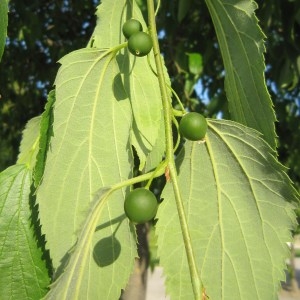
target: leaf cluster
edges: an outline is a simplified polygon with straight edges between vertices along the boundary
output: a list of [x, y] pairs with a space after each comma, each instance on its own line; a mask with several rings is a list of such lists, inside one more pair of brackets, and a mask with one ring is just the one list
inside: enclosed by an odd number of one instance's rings
[[[141, 21], [143, 28], [147, 28], [140, 9], [135, 1], [121, 0], [114, 3], [108, 0], [103, 0], [97, 8], [97, 23], [88, 43], [60, 59], [53, 90], [49, 94], [43, 114], [30, 120], [25, 128], [16, 164], [0, 173], [0, 215], [5, 221], [0, 230], [0, 242], [3, 246], [0, 259], [6, 273], [17, 277], [25, 283], [19, 287], [7, 276], [0, 280], [1, 290], [6, 298], [23, 298], [70, 299], [95, 298], [118, 299], [129, 279], [137, 254], [135, 226], [124, 215], [124, 200], [132, 187], [139, 185], [153, 188], [160, 197], [155, 228], [157, 252], [165, 272], [167, 293], [174, 299], [199, 299], [207, 295], [213, 299], [274, 299], [284, 276], [285, 260], [288, 254], [287, 242], [291, 240], [291, 232], [296, 224], [294, 209], [299, 197], [284, 167], [277, 161], [275, 127], [275, 115], [265, 81], [264, 37], [255, 14], [256, 4], [252, 1], [185, 1], [163, 2], [158, 17], [159, 35], [165, 61], [161, 55], [158, 43], [153, 1], [147, 0], [148, 27], [154, 49], [147, 58], [130, 55], [121, 25], [132, 16]], [[214, 120], [207, 117], [208, 131], [201, 141], [185, 141], [178, 132], [178, 120], [187, 110], [202, 112], [207, 116], [228, 116], [231, 120]], [[17, 45], [14, 50], [38, 46], [46, 63], [53, 64], [49, 49], [56, 43], [50, 37], [34, 40], [34, 34], [40, 35], [40, 28], [28, 29], [26, 24], [18, 34], [23, 38], [9, 40], [9, 45]], [[19, 90], [12, 86], [6, 90], [20, 91], [18, 95], [27, 99], [32, 87], [39, 96], [47, 84], [46, 76], [39, 79], [21, 74], [31, 85]], [[66, 2], [58, 10], [77, 16], [77, 4]], [[54, 20], [49, 17], [43, 24], [45, 30], [51, 32]], [[55, 12], [58, 7], [50, 1], [43, 12]], [[212, 98], [210, 103], [203, 101], [199, 86]], [[297, 117], [295, 110], [285, 118], [290, 125]], [[40, 6], [34, 1], [30, 6], [38, 12]], [[84, 30], [89, 26], [79, 21], [79, 27]], [[36, 68], [26, 61], [30, 73]], [[68, 34], [62, 29], [62, 41]], [[30, 296], [27, 290], [30, 286], [34, 295]], [[296, 157], [289, 154], [290, 164]], [[28, 23], [33, 24], [38, 19], [32, 18]], [[199, 22], [203, 29], [199, 36]], [[28, 10], [22, 3], [22, 12]]]

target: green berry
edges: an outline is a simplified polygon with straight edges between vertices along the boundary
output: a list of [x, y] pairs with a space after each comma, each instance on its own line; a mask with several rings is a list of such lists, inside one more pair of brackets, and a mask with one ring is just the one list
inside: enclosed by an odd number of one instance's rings
[[129, 193], [126, 197], [124, 203], [124, 208], [126, 216], [133, 222], [139, 224], [149, 221], [155, 217], [157, 211], [158, 205], [157, 199], [153, 193], [147, 189], [143, 188], [137, 188]]
[[130, 19], [125, 22], [122, 27], [122, 31], [125, 37], [128, 39], [130, 38], [130, 36], [138, 32], [140, 32], [144, 29], [142, 29], [142, 25], [138, 20], [134, 19]]
[[128, 41], [128, 48], [131, 53], [136, 56], [141, 57], [146, 55], [151, 51], [153, 44], [152, 46], [152, 41], [151, 36], [144, 32], [139, 32], [130, 36], [129, 40]]
[[205, 137], [207, 130], [207, 122], [204, 116], [200, 114], [195, 112], [191, 112], [183, 116], [180, 122], [179, 126], [179, 130], [183, 137], [189, 140], [193, 141], [197, 141], [201, 140]]

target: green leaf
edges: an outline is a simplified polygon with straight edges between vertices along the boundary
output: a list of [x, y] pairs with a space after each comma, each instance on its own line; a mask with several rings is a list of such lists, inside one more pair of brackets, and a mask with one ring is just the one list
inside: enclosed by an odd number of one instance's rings
[[[80, 233], [75, 248], [69, 253], [70, 259], [66, 268], [60, 277], [55, 281], [45, 299], [58, 299], [62, 300], [66, 299], [82, 299], [80, 295], [90, 292], [87, 288], [86, 280], [84, 277], [89, 271], [90, 267], [88, 258], [93, 257], [97, 262], [98, 268], [109, 267], [114, 261], [118, 259], [122, 246], [118, 240], [118, 235], [117, 231], [110, 236], [105, 237], [98, 241], [96, 245], [92, 246], [92, 241], [93, 237], [99, 217], [105, 208], [105, 202], [107, 201], [112, 190], [106, 189], [101, 189], [95, 197], [95, 201], [92, 203], [91, 208]], [[116, 270], [113, 273], [113, 282], [109, 282], [108, 279], [106, 284], [110, 284], [110, 289], [114, 289], [119, 290], [118, 282], [123, 280], [123, 272], [126, 265], [116, 263], [113, 268]], [[116, 291], [109, 291], [111, 292], [106, 294], [102, 292], [98, 294], [95, 298], [115, 299], [118, 299], [114, 296]], [[100, 281], [105, 281], [106, 277], [97, 277], [98, 285]], [[123, 219], [122, 218], [116, 222], [122, 223]]]
[[[66, 56], [60, 61], [61, 65], [55, 82], [56, 86], [56, 98], [53, 110], [53, 135], [47, 155], [46, 164], [41, 184], [37, 190], [37, 200], [39, 204], [42, 229], [45, 235], [54, 267], [59, 275], [62, 271], [70, 249], [77, 240], [78, 235], [92, 202], [99, 188], [115, 184], [131, 177], [133, 160], [129, 140], [132, 120], [130, 104], [120, 80], [115, 80], [119, 75], [119, 69], [113, 54], [94, 49], [88, 48], [73, 52]], [[136, 250], [135, 240], [127, 220], [124, 220], [123, 202], [125, 190], [119, 190], [113, 194], [105, 205], [99, 218], [97, 229], [93, 236], [93, 245], [95, 253], [105, 251], [97, 248], [98, 243], [103, 239], [114, 235], [122, 246], [120, 255], [111, 259], [110, 264], [104, 267], [100, 265], [94, 256], [89, 255], [86, 266], [81, 275], [80, 290], [78, 291], [79, 299], [87, 298], [92, 299], [98, 298], [103, 295], [109, 299], [117, 299], [125, 286], [132, 269]], [[113, 282], [110, 278], [116, 278]]]
[[[289, 254], [286, 242], [291, 240], [290, 230], [295, 226], [295, 216], [291, 202], [298, 201], [298, 196], [285, 172], [283, 166], [279, 164], [272, 149], [260, 137], [257, 132], [233, 121], [209, 120], [209, 128], [205, 143], [187, 142], [177, 159], [177, 164], [179, 175], [179, 183], [197, 266], [200, 276], [209, 299], [276, 299], [281, 280], [285, 280], [285, 259]], [[158, 210], [156, 229], [160, 262], [165, 271], [167, 290], [172, 299], [193, 299], [193, 295], [185, 251], [171, 184], [168, 183], [162, 195], [163, 201]]]
[[[156, 168], [162, 160], [164, 158], [162, 157], [165, 151], [165, 128], [163, 123], [160, 127], [157, 140], [151, 151], [148, 155], [145, 164], [144, 171], [145, 173], [150, 171]], [[163, 121], [163, 116], [162, 119]]]
[[39, 140], [39, 150], [36, 158], [37, 162], [34, 169], [34, 184], [36, 188], [38, 186], [42, 178], [45, 166], [47, 155], [49, 149], [51, 137], [53, 136], [52, 126], [53, 118], [53, 108], [55, 100], [55, 90], [50, 91], [45, 109], [41, 117], [40, 123]]
[[39, 150], [38, 143], [39, 145], [39, 131], [40, 127], [41, 117], [38, 116], [33, 118], [29, 120], [23, 132], [17, 163], [20, 164], [26, 164], [28, 168], [32, 170], [34, 168], [36, 161], [37, 154]]
[[17, 162], [19, 164], [26, 164], [29, 169], [34, 169], [34, 181], [35, 187], [37, 187], [42, 177], [45, 165], [47, 152], [49, 148], [50, 139], [53, 134], [52, 129], [52, 125], [53, 119], [52, 112], [53, 106], [55, 99], [55, 92], [54, 90], [49, 93], [48, 100], [46, 105], [45, 110], [41, 116], [35, 117], [28, 121], [24, 130], [21, 142], [20, 149]]
[[193, 75], [198, 75], [198, 76], [202, 73], [203, 67], [202, 57], [201, 54], [197, 53], [187, 53], [189, 65], [189, 69], [190, 73], [195, 74]]
[[0, 284], [1, 300], [10, 299], [16, 300], [23, 299], [41, 299], [46, 292], [49, 282], [48, 273], [45, 262], [42, 258], [43, 252], [38, 246], [37, 241], [32, 223], [37, 220], [32, 220], [32, 208], [34, 204], [31, 196], [31, 171], [24, 165], [14, 165], [0, 173], [0, 217], [1, 221], [0, 234], [0, 243], [1, 247], [0, 256], [0, 263], [1, 269]]
[[93, 47], [106, 48], [108, 49], [124, 42], [125, 38], [122, 33], [122, 26], [125, 21], [131, 18], [137, 19], [141, 22], [143, 26], [143, 30], [147, 29], [144, 22], [139, 8], [134, 1], [123, 0], [115, 1], [112, 6], [111, 0], [102, 0], [100, 4], [97, 8], [97, 24], [93, 33], [92, 40], [93, 38]]
[[[157, 78], [150, 68], [149, 63], [153, 66], [155, 65], [153, 54], [150, 54], [148, 63], [147, 57], [134, 57], [127, 49], [116, 57], [117, 59], [121, 73], [121, 77], [117, 80], [122, 80], [127, 96], [130, 100], [134, 117], [131, 138], [131, 142], [136, 150], [140, 160], [140, 171], [144, 168], [148, 156], [154, 146], [158, 141], [161, 142], [161, 136], [159, 136], [159, 129], [163, 126], [161, 97]], [[110, 48], [127, 41], [122, 33], [122, 26], [124, 22], [132, 17], [140, 21], [145, 31], [147, 26], [143, 18], [141, 11], [133, 0], [133, 7], [131, 1], [122, 0], [111, 5], [111, 1], [104, 1], [100, 4], [97, 12], [98, 22], [93, 35], [93, 46], [103, 48]], [[114, 30], [112, 30], [108, 24], [114, 24]], [[163, 157], [164, 148], [159, 155]]]
[[[121, 64], [119, 61], [120, 71], [124, 74], [123, 77], [124, 87], [131, 102], [134, 117], [132, 131], [131, 142], [137, 151], [140, 161], [140, 171], [144, 168], [148, 155], [156, 144], [157, 143], [163, 143], [159, 134], [160, 129], [164, 128], [162, 114], [162, 104], [158, 82], [157, 78], [152, 72], [145, 57], [141, 58], [136, 58], [127, 51]], [[164, 152], [164, 149], [156, 148], [162, 151], [158, 155], [162, 156]], [[153, 58], [149, 59], [153, 64]]]
[[6, 40], [7, 35], [8, 17], [8, 0], [4, 0], [0, 1], [0, 62], [2, 57], [4, 51]]
[[264, 36], [259, 26], [256, 18], [254, 12], [258, 5], [253, 1], [242, 1], [230, 0], [225, 2], [218, 0], [206, 0], [214, 25], [217, 35], [225, 67], [225, 87], [228, 100], [230, 113], [233, 120], [257, 130], [263, 134], [264, 138], [274, 150], [276, 146], [276, 138], [274, 122], [275, 116], [272, 106], [271, 99], [266, 87], [264, 75], [265, 67], [263, 54], [265, 50], [264, 43]]
[[184, 19], [188, 12], [191, 6], [191, 0], [179, 0], [178, 8], [177, 19], [179, 23]]

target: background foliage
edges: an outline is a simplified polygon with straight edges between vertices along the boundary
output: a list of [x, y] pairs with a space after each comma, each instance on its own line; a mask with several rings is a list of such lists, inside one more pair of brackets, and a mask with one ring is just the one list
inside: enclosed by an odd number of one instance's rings
[[[51, 1], [12, 1], [9, 5], [9, 22], [7, 43], [0, 67], [0, 92], [1, 96], [0, 107], [0, 152], [1, 156], [0, 165], [1, 170], [15, 162], [17, 156], [21, 133], [27, 121], [43, 111], [47, 95], [53, 83], [58, 67], [57, 61], [68, 52], [85, 46], [94, 28], [96, 19], [94, 14], [98, 0], [83, 1], [53, 0]], [[227, 102], [223, 86], [224, 69], [211, 19], [204, 1], [197, 0], [162, 1], [162, 7], [157, 19], [160, 32], [161, 44], [173, 86], [189, 109], [200, 111], [211, 117], [228, 115]], [[300, 137], [297, 133], [300, 128], [299, 114], [300, 98], [299, 76], [300, 62], [300, 2], [295, 0], [267, 1], [259, 1], [256, 13], [266, 37], [266, 54], [265, 58], [267, 67], [266, 75], [268, 86], [275, 108], [277, 120], [277, 133], [279, 137], [279, 158], [289, 169], [289, 175], [297, 184], [300, 180], [300, 161], [299, 157]], [[145, 1], [139, 0], [141, 7], [145, 9]]]

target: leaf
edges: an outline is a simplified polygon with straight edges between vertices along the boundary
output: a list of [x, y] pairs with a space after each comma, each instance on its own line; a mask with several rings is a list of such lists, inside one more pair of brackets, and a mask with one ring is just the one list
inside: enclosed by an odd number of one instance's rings
[[[113, 234], [98, 241], [93, 247], [92, 242], [93, 237], [99, 217], [105, 208], [105, 203], [112, 191], [112, 189], [101, 189], [95, 197], [95, 201], [92, 203], [90, 211], [86, 219], [81, 231], [77, 242], [74, 251], [70, 253], [71, 257], [65, 270], [59, 278], [55, 281], [45, 299], [58, 299], [62, 300], [67, 299], [81, 299], [82, 290], [86, 290], [87, 288], [82, 286], [86, 285], [86, 281], [84, 277], [89, 268], [88, 258], [93, 256], [99, 267], [108, 267], [116, 260], [120, 254], [122, 246], [114, 234]], [[112, 278], [114, 279], [111, 285], [110, 289], [119, 289], [117, 284], [118, 280], [122, 280], [123, 274], [119, 271], [126, 266], [119, 265], [121, 266], [115, 266], [116, 270]], [[112, 290], [110, 294], [98, 294], [98, 298], [101, 296], [106, 299], [116, 299]], [[98, 282], [107, 279], [97, 277]], [[90, 291], [84, 291], [87, 293]]]
[[[129, 96], [131, 102], [134, 118], [131, 140], [133, 145], [137, 151], [140, 161], [140, 165], [139, 169], [142, 170], [145, 166], [146, 161], [149, 154], [157, 143], [163, 144], [159, 131], [164, 127], [162, 113], [162, 104], [158, 82], [156, 77], [152, 72], [145, 57], [137, 60], [127, 52], [124, 60], [129, 59], [127, 62], [123, 61], [123, 65], [120, 68], [122, 73], [124, 73], [124, 86], [126, 91]], [[158, 155], [162, 157], [165, 149], [156, 148], [162, 151]], [[129, 64], [126, 68], [126, 63]], [[132, 70], [129, 75], [129, 70]]]
[[274, 122], [275, 116], [272, 106], [271, 99], [266, 87], [264, 75], [265, 66], [263, 54], [265, 50], [264, 43], [264, 36], [258, 24], [254, 11], [258, 7], [254, 1], [244, 1], [230, 0], [225, 2], [218, 0], [206, 0], [214, 25], [217, 35], [225, 67], [225, 87], [229, 105], [229, 110], [233, 120], [257, 130], [263, 134], [264, 138], [274, 150], [276, 146], [276, 138]]
[[52, 126], [53, 120], [53, 108], [55, 100], [55, 92], [53, 89], [49, 94], [45, 109], [41, 117], [40, 123], [39, 142], [39, 150], [37, 156], [37, 163], [34, 170], [34, 183], [35, 187], [38, 187], [43, 175], [44, 170], [46, 161], [47, 153], [49, 149], [51, 137], [53, 136]]
[[[286, 243], [291, 240], [290, 230], [295, 224], [295, 216], [291, 202], [298, 201], [298, 196], [285, 172], [284, 168], [278, 162], [273, 151], [260, 137], [257, 132], [232, 121], [210, 120], [206, 143], [186, 142], [182, 151], [177, 158], [178, 178], [198, 270], [206, 292], [210, 300], [219, 299], [276, 299], [281, 280], [285, 280], [285, 259], [289, 253]], [[166, 276], [167, 291], [173, 299], [193, 299], [193, 295], [185, 251], [171, 184], [168, 183], [162, 195], [163, 201], [158, 210], [156, 229], [160, 262]]]
[[179, 23], [184, 19], [188, 12], [191, 6], [191, 0], [179, 0], [178, 11], [177, 15], [177, 19]]
[[[88, 48], [75, 51], [66, 56], [60, 61], [61, 65], [55, 82], [56, 86], [56, 98], [53, 110], [53, 135], [48, 153], [42, 182], [37, 191], [37, 199], [40, 209], [40, 219], [54, 267], [58, 275], [62, 272], [69, 255], [69, 251], [75, 243], [90, 206], [99, 188], [115, 184], [131, 177], [133, 160], [129, 140], [132, 119], [131, 114], [131, 107], [121, 82], [114, 79], [119, 76], [118, 66], [112, 54], [101, 50]], [[127, 220], [124, 220], [123, 202], [125, 190], [119, 190], [112, 195], [99, 216], [98, 229], [93, 236], [93, 242], [94, 246], [102, 239], [113, 234], [120, 242], [122, 246], [121, 253], [109, 266], [103, 267], [99, 266], [93, 256], [89, 255], [86, 267], [80, 275], [82, 280], [78, 283], [79, 290], [78, 294], [80, 299], [88, 298], [93, 299], [103, 295], [108, 299], [117, 299], [125, 286], [132, 269], [136, 250], [135, 240]], [[75, 251], [86, 251], [82, 248]]]
[[20, 164], [26, 164], [28, 168], [32, 170], [34, 168], [36, 161], [36, 157], [39, 149], [38, 145], [39, 141], [39, 131], [41, 119], [42, 118], [38, 116], [33, 118], [29, 120], [23, 132], [17, 163]]
[[122, 33], [122, 26], [125, 21], [132, 18], [138, 19], [142, 23], [144, 31], [146, 29], [145, 24], [141, 15], [140, 10], [134, 1], [123, 0], [115, 1], [112, 6], [111, 0], [102, 0], [100, 4], [97, 8], [97, 24], [93, 33], [93, 46], [100, 48], [110, 48], [118, 45], [124, 42], [125, 39]]
[[186, 53], [188, 57], [189, 65], [189, 69], [190, 73], [195, 74], [193, 75], [198, 75], [198, 76], [202, 73], [203, 67], [202, 57], [201, 54], [197, 53]]
[[33, 206], [30, 189], [31, 185], [31, 171], [24, 165], [14, 165], [0, 173], [0, 217], [1, 221], [0, 234], [0, 243], [1, 247], [0, 256], [0, 263], [1, 273], [0, 280], [1, 300], [12, 299], [18, 300], [21, 299], [40, 299], [46, 293], [48, 285], [50, 281], [45, 262], [42, 258], [43, 252], [38, 246], [37, 241], [32, 223], [32, 206]]
[[41, 116], [35, 117], [28, 121], [24, 130], [21, 142], [20, 149], [17, 162], [19, 164], [26, 164], [29, 169], [34, 169], [34, 181], [35, 187], [37, 187], [42, 177], [44, 169], [46, 159], [46, 155], [49, 148], [50, 139], [53, 134], [52, 131], [52, 125], [53, 119], [52, 112], [53, 106], [55, 99], [55, 94], [54, 90], [49, 93], [48, 100], [46, 105], [45, 110]]
[[[157, 140], [151, 151], [147, 156], [145, 164], [144, 171], [145, 173], [150, 171], [156, 168], [162, 160], [162, 157], [165, 151], [165, 128], [163, 123], [160, 127]], [[163, 121], [163, 117], [162, 115], [162, 119]]]
[[[161, 142], [161, 136], [159, 136], [159, 129], [163, 126], [161, 97], [157, 78], [153, 73], [149, 65], [149, 62], [153, 67], [155, 64], [153, 54], [150, 54], [148, 64], [147, 57], [134, 57], [127, 49], [118, 55], [117, 59], [121, 73], [121, 77], [117, 80], [122, 80], [127, 95], [130, 100], [134, 117], [131, 138], [131, 142], [136, 150], [140, 160], [140, 171], [144, 168], [148, 156], [155, 144], [159, 141]], [[98, 22], [93, 35], [94, 39], [93, 46], [102, 48], [105, 47], [110, 48], [125, 42], [125, 38], [122, 33], [122, 24], [128, 19], [134, 17], [140, 21], [145, 31], [147, 27], [140, 10], [133, 0], [133, 8], [131, 2], [122, 0], [111, 5], [111, 1], [104, 1], [100, 4], [97, 12]], [[113, 31], [107, 24], [115, 24]], [[164, 149], [160, 154], [162, 158]]]
[[8, 17], [8, 0], [4, 0], [0, 1], [0, 62], [2, 57], [4, 51], [6, 40], [7, 35]]
[[[156, 76], [152, 72], [145, 57], [137, 59], [126, 50], [125, 55], [121, 57], [118, 61], [122, 75], [122, 80], [127, 94], [130, 100], [134, 117], [132, 131], [132, 145], [136, 148], [140, 161], [140, 171], [144, 168], [147, 157], [160, 137], [158, 133], [163, 124], [162, 111], [162, 105], [159, 86]], [[162, 150], [161, 157], [163, 154]]]

